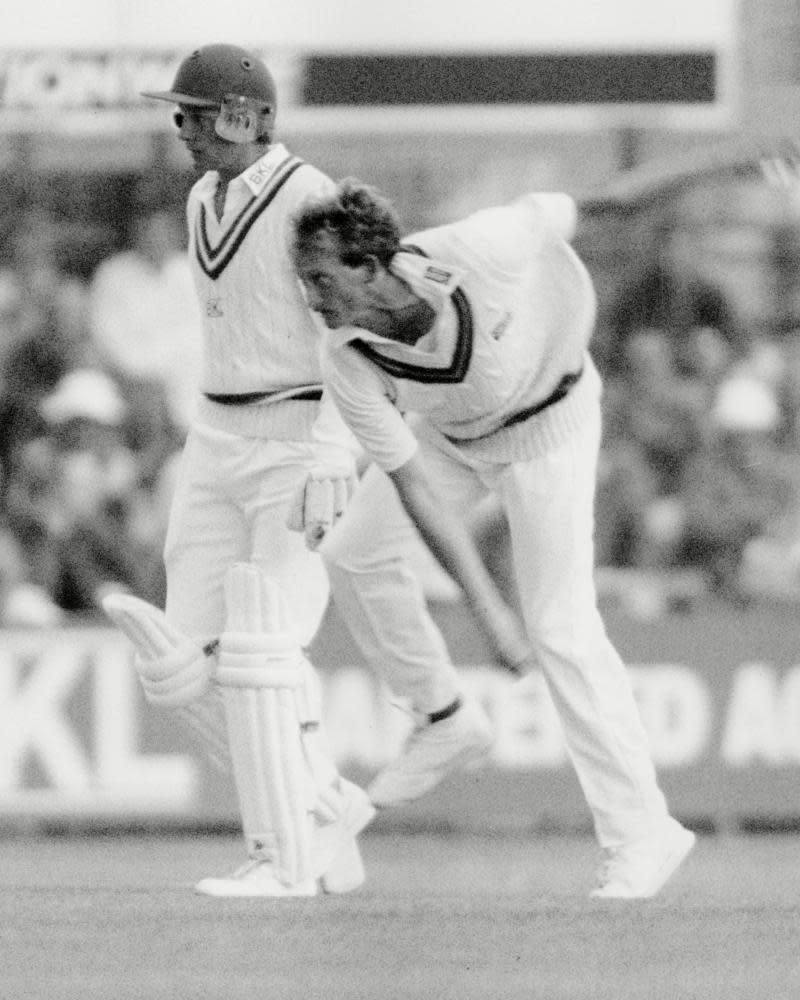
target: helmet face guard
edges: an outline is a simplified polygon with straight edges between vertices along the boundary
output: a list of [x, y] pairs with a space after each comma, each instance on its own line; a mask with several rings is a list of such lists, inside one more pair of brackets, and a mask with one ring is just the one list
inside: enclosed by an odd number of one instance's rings
[[215, 132], [222, 138], [233, 143], [248, 143], [269, 135], [274, 127], [276, 112], [276, 91], [273, 79], [263, 61], [245, 49], [230, 45], [210, 45], [193, 51], [179, 66], [172, 88], [168, 91], [144, 92], [145, 96], [193, 108], [218, 109], [219, 113], [215, 123]]
[[246, 97], [234, 94], [226, 94], [222, 102], [219, 115], [215, 123], [215, 131], [217, 135], [228, 141], [236, 143], [255, 142], [264, 132], [265, 115], [262, 104]]

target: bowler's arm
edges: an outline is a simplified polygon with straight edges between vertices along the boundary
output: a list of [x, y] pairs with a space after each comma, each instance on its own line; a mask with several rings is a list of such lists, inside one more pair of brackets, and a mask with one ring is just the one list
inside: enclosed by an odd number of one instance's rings
[[565, 240], [569, 243], [573, 238], [577, 229], [579, 209], [574, 199], [567, 194], [558, 192], [531, 192], [518, 199], [516, 204], [538, 214], [546, 217], [550, 226]]
[[487, 570], [462, 517], [455, 511], [448, 509], [433, 489], [425, 471], [423, 460], [416, 454], [404, 464], [388, 473], [406, 510], [432, 553], [462, 590], [498, 661], [514, 673], [523, 674], [533, 667], [533, 654], [521, 623], [513, 610], [509, 607]]

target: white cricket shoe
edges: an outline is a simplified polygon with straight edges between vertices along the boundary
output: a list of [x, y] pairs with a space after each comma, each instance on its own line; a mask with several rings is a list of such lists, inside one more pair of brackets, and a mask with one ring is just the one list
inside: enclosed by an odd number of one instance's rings
[[605, 856], [598, 873], [598, 886], [589, 894], [593, 899], [647, 899], [656, 895], [683, 862], [696, 843], [696, 835], [669, 816], [661, 834], [605, 851]]
[[355, 784], [340, 778], [337, 793], [337, 817], [332, 822], [315, 824], [311, 861], [313, 877], [294, 885], [286, 885], [276, 877], [272, 863], [268, 860], [250, 859], [228, 877], [212, 877], [201, 880], [194, 888], [199, 893], [216, 897], [273, 897], [278, 898], [316, 895], [317, 880], [325, 893], [338, 894], [354, 891], [366, 881], [364, 867], [356, 837], [374, 817], [376, 811], [365, 791]]
[[381, 809], [415, 801], [430, 791], [451, 772], [486, 755], [493, 744], [492, 727], [484, 711], [475, 701], [463, 700], [461, 706], [451, 715], [444, 719], [417, 727], [410, 735], [400, 756], [385, 767], [374, 779], [367, 790], [374, 805]]
[[356, 890], [362, 886], [366, 877], [365, 870], [359, 846], [356, 837], [350, 837], [344, 844], [328, 868], [320, 877], [319, 884], [325, 894], [345, 894]]
[[226, 898], [268, 897], [273, 898], [306, 897], [314, 896], [317, 891], [317, 881], [312, 877], [292, 885], [288, 885], [280, 881], [276, 876], [271, 862], [267, 860], [249, 859], [229, 877], [211, 877], [203, 879], [195, 885], [195, 892], [213, 897]]
[[341, 810], [333, 822], [315, 824], [312, 852], [312, 868], [319, 879], [323, 892], [339, 894], [349, 892], [359, 888], [365, 880], [364, 867], [356, 837], [375, 817], [375, 808], [365, 790], [341, 777], [337, 788], [341, 795]]

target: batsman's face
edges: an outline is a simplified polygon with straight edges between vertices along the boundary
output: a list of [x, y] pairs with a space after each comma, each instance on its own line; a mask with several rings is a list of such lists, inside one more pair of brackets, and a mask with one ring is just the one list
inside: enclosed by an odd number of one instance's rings
[[370, 280], [372, 271], [364, 265], [355, 267], [347, 265], [340, 260], [338, 244], [335, 238], [326, 232], [320, 232], [315, 238], [312, 246], [305, 248], [304, 252], [296, 257], [295, 263], [298, 275], [304, 287], [309, 307], [320, 315], [329, 329], [350, 326], [371, 329], [371, 319], [375, 316]]
[[235, 146], [218, 136], [215, 130], [216, 121], [219, 115], [219, 109], [200, 108], [181, 105], [174, 112], [173, 119], [180, 140], [184, 145], [192, 158], [195, 168], [202, 173], [211, 170], [224, 170], [231, 166], [230, 162], [236, 151]]

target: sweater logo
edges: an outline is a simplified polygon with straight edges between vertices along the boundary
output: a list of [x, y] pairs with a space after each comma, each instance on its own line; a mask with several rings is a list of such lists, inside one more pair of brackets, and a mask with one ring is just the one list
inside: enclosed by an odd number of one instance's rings
[[494, 340], [497, 341], [503, 336], [511, 321], [513, 315], [509, 312], [505, 312], [499, 321], [491, 331], [491, 335]]
[[452, 276], [451, 272], [441, 268], [432, 265], [426, 268], [425, 277], [430, 280], [442, 284], [447, 284], [450, 280]]
[[248, 181], [255, 186], [263, 183], [270, 175], [274, 169], [272, 166], [265, 164], [261, 164], [248, 174]]
[[219, 318], [224, 315], [221, 303], [223, 301], [218, 297], [211, 297], [206, 302], [206, 316], [210, 318]]

